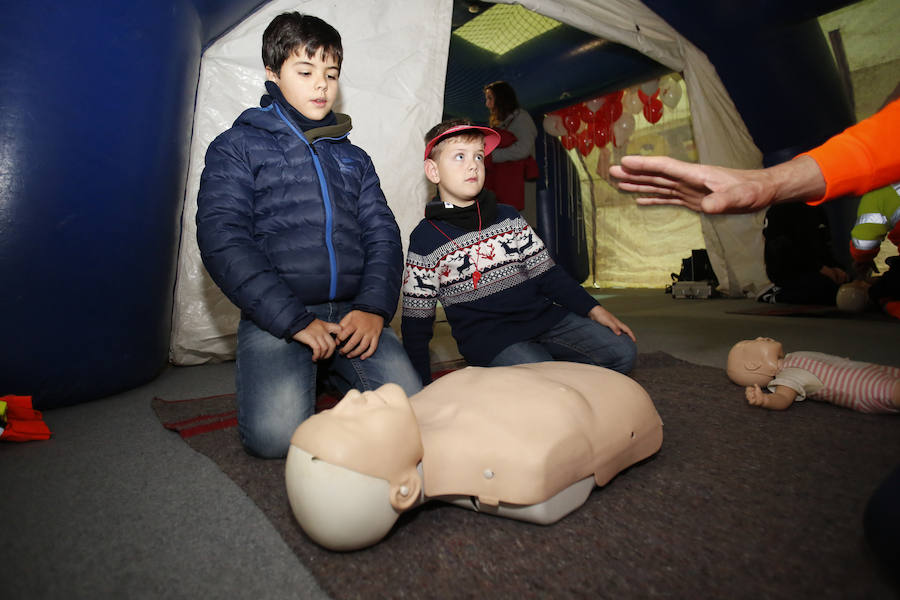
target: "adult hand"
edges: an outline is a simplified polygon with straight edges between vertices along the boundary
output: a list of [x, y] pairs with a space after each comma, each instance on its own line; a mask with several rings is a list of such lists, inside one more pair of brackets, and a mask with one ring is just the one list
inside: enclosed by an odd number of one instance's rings
[[811, 157], [803, 156], [771, 168], [745, 170], [690, 163], [664, 156], [624, 156], [620, 165], [610, 167], [610, 174], [618, 180], [618, 187], [624, 191], [638, 193], [637, 203], [643, 205], [677, 205], [708, 214], [756, 212], [778, 202], [807, 199], [825, 194], [825, 182], [817, 163]]
[[820, 273], [832, 280], [835, 284], [840, 285], [847, 282], [849, 278], [848, 274], [842, 269], [838, 267], [831, 267], [824, 264], [820, 269]]
[[374, 354], [378, 346], [381, 332], [384, 327], [384, 319], [379, 315], [358, 310], [351, 310], [340, 322], [340, 332], [337, 338], [342, 345], [340, 353], [349, 358], [359, 358], [364, 360]]
[[609, 328], [617, 335], [625, 334], [633, 340], [631, 341], [636, 341], [635, 336], [629, 327], [607, 310], [601, 306], [598, 305], [593, 307], [588, 314], [588, 318]]
[[336, 347], [336, 343], [333, 335], [339, 334], [341, 330], [340, 325], [316, 319], [314, 319], [307, 327], [293, 335], [293, 339], [310, 347], [312, 351], [312, 359], [314, 362], [320, 359], [327, 359], [332, 355]]

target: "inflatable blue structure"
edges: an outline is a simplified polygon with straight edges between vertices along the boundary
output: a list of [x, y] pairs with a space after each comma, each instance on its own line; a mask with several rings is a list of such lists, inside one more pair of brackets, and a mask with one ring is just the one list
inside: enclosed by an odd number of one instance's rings
[[167, 362], [174, 270], [190, 133], [201, 52], [205, 44], [260, 3], [177, 0], [161, 3], [147, 0], [123, 3], [83, 0], [65, 3], [15, 3], [5, 6], [0, 24], [0, 279], [4, 283], [0, 301], [2, 344], [0, 359], [0, 392], [32, 395], [37, 408], [48, 408], [93, 399], [140, 385], [156, 376]]
[[[37, 408], [45, 409], [98, 398], [140, 385], [155, 377], [167, 363], [175, 268], [190, 134], [202, 51], [215, 38], [264, 3], [257, 0], [137, 0], [125, 3], [78, 0], [62, 3], [9, 3], [0, 20], [0, 297], [0, 393], [32, 395]], [[789, 40], [768, 29], [766, 18], [728, 30], [721, 13], [730, 9], [733, 25], [747, 9], [738, 1], [698, 0], [690, 1], [648, 0], [648, 6], [692, 38], [709, 54], [764, 153], [813, 145], [850, 122], [827, 51], [808, 19], [849, 2], [788, 2], [797, 17]], [[759, 89], [744, 89], [737, 69], [755, 68], [757, 81], [777, 81], [779, 112], [785, 119], [769, 126], [772, 105], [753, 97]], [[547, 84], [510, 58], [494, 77], [512, 80], [522, 98], [545, 98], [532, 87]], [[544, 54], [556, 61], [554, 71], [584, 82], [593, 76], [591, 62], [583, 60], [567, 71], [556, 52]], [[482, 110], [481, 90], [468, 98], [448, 97], [448, 104]], [[816, 88], [815, 112], [808, 103], [791, 109], [790, 99], [807, 93]], [[453, 93], [453, 72], [473, 67], [452, 57], [447, 90]], [[788, 11], [777, 3], [767, 3], [753, 13]], [[590, 93], [603, 92], [612, 83], [599, 81]], [[627, 52], [621, 60], [645, 64]], [[726, 27], [728, 39], [712, 37]], [[735, 57], [725, 49], [743, 47]], [[456, 0], [460, 12], [470, 3]], [[804, 116], [798, 122], [785, 109]], [[533, 105], [531, 111], [556, 108]], [[809, 70], [809, 63], [827, 66]]]

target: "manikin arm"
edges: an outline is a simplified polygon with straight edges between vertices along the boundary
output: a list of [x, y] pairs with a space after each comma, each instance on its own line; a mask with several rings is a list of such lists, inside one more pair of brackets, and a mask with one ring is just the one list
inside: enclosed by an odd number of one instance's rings
[[769, 393], [764, 393], [758, 385], [746, 387], [745, 393], [748, 403], [754, 406], [758, 406], [773, 410], [785, 410], [793, 403], [798, 393], [787, 386], [776, 386], [775, 392]]

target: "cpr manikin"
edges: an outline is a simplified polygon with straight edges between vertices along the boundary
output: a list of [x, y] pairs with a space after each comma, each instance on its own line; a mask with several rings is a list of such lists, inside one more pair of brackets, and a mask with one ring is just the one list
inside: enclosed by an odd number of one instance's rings
[[[900, 368], [856, 361], [817, 352], [793, 352], [786, 355], [780, 342], [769, 338], [760, 337], [753, 340], [740, 341], [728, 352], [727, 373], [732, 382], [746, 387], [745, 394], [749, 404], [776, 410], [787, 409], [793, 402], [809, 398], [826, 401], [862, 412], [873, 413], [900, 413]], [[763, 392], [762, 387], [766, 388], [770, 393]]]
[[623, 469], [657, 452], [662, 442], [662, 422], [646, 390], [627, 376], [595, 366], [562, 361], [493, 368], [469, 367], [444, 376], [408, 400], [401, 388], [391, 383], [369, 392], [350, 391], [333, 409], [324, 411], [303, 422], [293, 435], [286, 463], [286, 484], [291, 507], [303, 530], [316, 542], [333, 550], [352, 550], [375, 544], [387, 534], [401, 512], [435, 498], [477, 511], [544, 524], [550, 524], [582, 505], [595, 485], [604, 485]]

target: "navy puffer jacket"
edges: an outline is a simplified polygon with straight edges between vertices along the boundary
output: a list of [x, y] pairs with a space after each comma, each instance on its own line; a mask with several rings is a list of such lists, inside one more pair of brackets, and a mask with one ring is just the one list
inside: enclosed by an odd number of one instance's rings
[[350, 118], [339, 113], [336, 125], [301, 132], [277, 101], [264, 108], [248, 109], [241, 114], [230, 129], [219, 135], [208, 148], [198, 196], [197, 237], [203, 263], [225, 295], [262, 329], [287, 340], [315, 319], [305, 306], [332, 301], [349, 301], [355, 309], [382, 315], [387, 323], [397, 308], [403, 265], [399, 228], [387, 204], [369, 155], [346, 139], [351, 127]]

